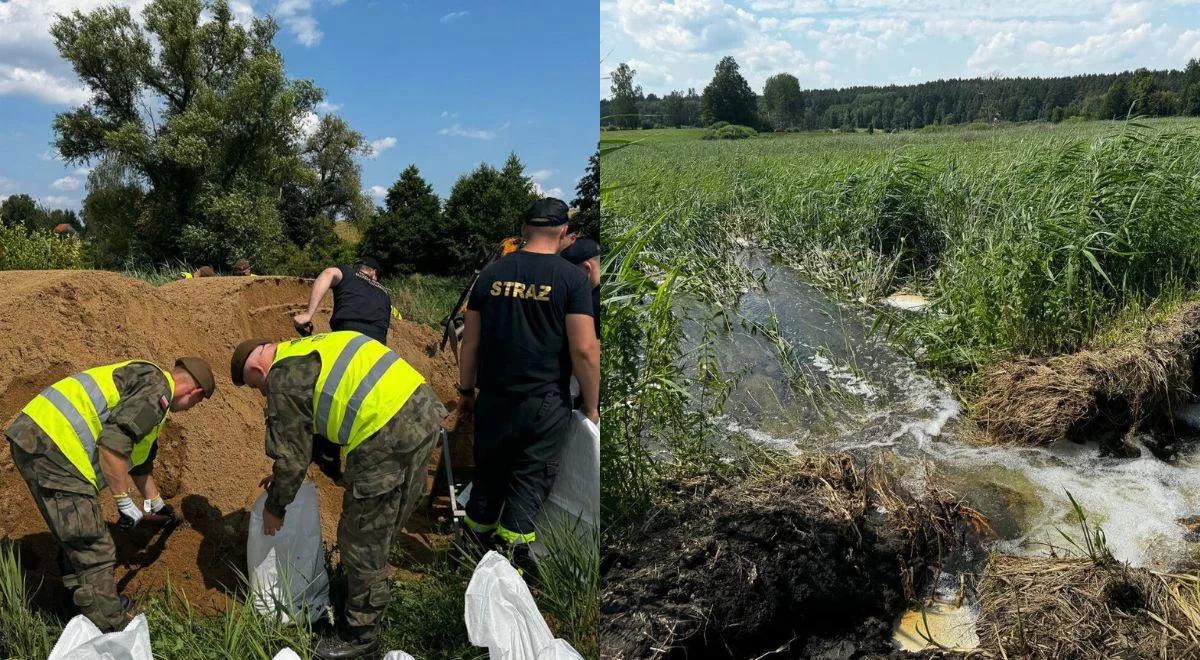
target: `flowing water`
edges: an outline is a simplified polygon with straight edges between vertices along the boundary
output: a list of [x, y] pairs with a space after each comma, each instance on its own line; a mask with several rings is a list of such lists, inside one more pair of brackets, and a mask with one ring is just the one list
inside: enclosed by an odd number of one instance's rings
[[726, 424], [757, 442], [791, 451], [812, 450], [884, 451], [893, 455], [915, 486], [928, 477], [930, 465], [940, 484], [950, 487], [988, 517], [998, 536], [995, 548], [1008, 553], [1045, 553], [1048, 544], [1075, 549], [1061, 536], [1060, 530], [1082, 545], [1080, 528], [1066, 494], [1069, 490], [1091, 521], [1100, 524], [1114, 557], [1132, 564], [1169, 571], [1200, 565], [1200, 546], [1187, 542], [1178, 519], [1200, 513], [1200, 453], [1185, 454], [1171, 464], [1155, 458], [1147, 449], [1135, 459], [1102, 456], [1097, 445], [1064, 442], [1048, 448], [1000, 446], [980, 442], [980, 435], [945, 384], [919, 369], [912, 360], [887, 345], [861, 306], [844, 304], [809, 284], [791, 269], [752, 257], [751, 266], [765, 272], [765, 287], [744, 294], [738, 311], [745, 318], [712, 346], [723, 368], [741, 376], [726, 408]]

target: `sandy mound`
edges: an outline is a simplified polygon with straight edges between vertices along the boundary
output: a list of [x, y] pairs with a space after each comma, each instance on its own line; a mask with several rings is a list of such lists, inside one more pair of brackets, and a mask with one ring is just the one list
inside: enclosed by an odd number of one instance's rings
[[1200, 655], [1200, 616], [1196, 577], [1160, 574], [1144, 569], [1131, 568], [1112, 562], [1097, 564], [1084, 558], [1021, 557], [994, 555], [979, 587], [980, 617], [977, 626], [983, 648], [999, 652], [1001, 658], [1185, 658]]
[[919, 500], [904, 492], [880, 465], [861, 469], [848, 454], [832, 454], [793, 459], [768, 475], [747, 481], [711, 476], [674, 484], [665, 500], [649, 512], [644, 523], [603, 548], [601, 640], [606, 658], [721, 658], [780, 657], [839, 658], [891, 653], [891, 622], [920, 589], [932, 565], [960, 538], [956, 522], [977, 516], [945, 492], [928, 493]]
[[[236, 585], [236, 570], [244, 570], [247, 510], [261, 491], [257, 485], [271, 465], [264, 452], [264, 398], [254, 390], [233, 387], [228, 374], [228, 358], [239, 340], [255, 336], [278, 340], [295, 337], [289, 316], [306, 305], [310, 282], [284, 277], [217, 277], [181, 281], [158, 288], [107, 271], [0, 272], [0, 380], [0, 423], [7, 425], [27, 401], [52, 382], [85, 368], [137, 357], [168, 367], [179, 355], [197, 355], [210, 361], [217, 379], [217, 395], [192, 410], [172, 415], [165, 429], [155, 473], [157, 483], [187, 522], [165, 538], [132, 537], [114, 530], [118, 546], [118, 581], [128, 590], [156, 588], [170, 581], [198, 605], [223, 604], [223, 589]], [[51, 594], [60, 583], [52, 541], [6, 449], [0, 452], [0, 487], [8, 496], [0, 504], [0, 535], [19, 541], [33, 585], [43, 578]], [[449, 408], [455, 397], [456, 367], [448, 354], [431, 357], [428, 350], [439, 334], [429, 327], [403, 321], [394, 323], [389, 345], [426, 377]], [[314, 469], [309, 472], [319, 485], [325, 541], [333, 541], [343, 492]], [[405, 546], [417, 554], [429, 539], [431, 524], [418, 513], [410, 523]], [[328, 330], [329, 298], [316, 323], [318, 331]], [[117, 519], [111, 497], [102, 497], [110, 521]]]
[[1090, 350], [1044, 359], [1024, 359], [997, 365], [984, 375], [984, 393], [973, 405], [972, 414], [993, 438], [1032, 444], [1049, 444], [1082, 432], [1113, 430], [1132, 434], [1150, 417], [1170, 418], [1168, 412], [1179, 405], [1190, 392], [1193, 376], [1193, 363], [1200, 348], [1200, 302], [1185, 305], [1165, 321], [1149, 328], [1142, 338], [1123, 346], [1100, 350]]

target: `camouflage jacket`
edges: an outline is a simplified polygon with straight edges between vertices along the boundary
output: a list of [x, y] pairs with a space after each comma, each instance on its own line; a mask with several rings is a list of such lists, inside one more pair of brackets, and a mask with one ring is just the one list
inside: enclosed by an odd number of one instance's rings
[[[98, 444], [124, 457], [130, 456], [134, 443], [153, 431], [165, 416], [171, 400], [171, 393], [167, 379], [159, 368], [145, 362], [137, 362], [117, 369], [114, 373], [114, 381], [121, 398], [101, 427]], [[79, 474], [51, 440], [30, 417], [22, 413], [18, 415], [5, 434], [15, 444], [28, 453], [48, 456], [65, 470], [64, 477]], [[151, 473], [158, 444], [157, 440], [146, 461], [132, 470], [131, 474], [142, 475]], [[74, 478], [83, 481], [82, 474]]]
[[340, 448], [313, 432], [313, 397], [321, 365], [319, 355], [314, 353], [285, 359], [273, 365], [269, 373], [266, 418], [266, 454], [274, 460], [272, 471], [273, 480], [264, 508], [282, 519], [287, 505], [291, 503], [305, 478], [309, 464], [316, 460], [323, 470], [342, 485], [360, 490], [389, 487], [393, 480], [402, 480], [412, 473], [416, 462], [423, 464], [427, 456], [416, 456], [413, 449], [437, 429], [446, 412], [427, 385], [420, 387], [402, 409], [410, 414], [398, 414], [377, 433], [358, 446], [347, 456], [344, 474], [340, 468]]

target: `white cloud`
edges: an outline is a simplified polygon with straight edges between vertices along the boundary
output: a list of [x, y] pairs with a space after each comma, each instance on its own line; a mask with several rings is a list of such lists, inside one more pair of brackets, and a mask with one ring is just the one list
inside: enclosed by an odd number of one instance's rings
[[[299, 43], [307, 47], [312, 47], [318, 45], [325, 34], [320, 30], [318, 21], [313, 14], [316, 0], [279, 0], [275, 5], [272, 13], [282, 26], [288, 29]], [[323, 4], [334, 6], [342, 5], [345, 0], [323, 0]]]
[[81, 185], [80, 180], [72, 176], [67, 176], [55, 180], [51, 185], [54, 189], [62, 191], [73, 191], [78, 189]]
[[320, 123], [320, 117], [314, 112], [308, 111], [296, 118], [296, 126], [301, 141], [306, 140], [314, 135]]
[[316, 104], [316, 109], [321, 112], [326, 113], [330, 113], [335, 112], [341, 108], [342, 104], [337, 104], [324, 100], [322, 100]]
[[39, 197], [38, 200], [41, 204], [52, 209], [59, 208], [70, 208], [78, 206], [79, 201], [71, 197], [50, 195]]
[[56, 149], [52, 148], [44, 151], [39, 155], [39, 159], [45, 161], [50, 161], [61, 160], [61, 156]]
[[77, 105], [85, 103], [91, 98], [91, 94], [79, 84], [41, 69], [36, 70], [15, 66], [0, 64], [0, 95], [11, 94], [22, 94], [31, 96], [48, 103], [63, 105]]
[[385, 197], [387, 193], [387, 188], [379, 185], [373, 185], [366, 192], [372, 197], [376, 199], [381, 199]]
[[1185, 31], [1179, 35], [1174, 46], [1171, 51], [1172, 55], [1182, 61], [1186, 61], [1196, 58], [1200, 58], [1200, 29], [1194, 29]]
[[509, 122], [494, 130], [482, 129], [478, 129], [463, 127], [459, 122], [455, 122], [451, 126], [439, 130], [438, 134], [461, 137], [472, 139], [491, 140], [497, 137], [498, 133], [508, 128]]
[[541, 183], [535, 180], [533, 184], [535, 192], [541, 197], [552, 197], [562, 199], [563, 197], [563, 191], [561, 187], [544, 188]]
[[909, 72], [909, 77], [916, 78], [920, 77], [922, 74], [921, 68], [917, 67], [912, 67]]
[[440, 18], [440, 22], [444, 24], [452, 22], [466, 17], [470, 15], [471, 11], [457, 11], [455, 12], [447, 13]]
[[371, 141], [369, 144], [370, 151], [367, 157], [372, 159], [376, 158], [385, 151], [394, 147], [397, 143], [397, 138], [390, 136]]
[[528, 173], [528, 176], [535, 181], [543, 182], [553, 175], [556, 171], [552, 169], [539, 169]]

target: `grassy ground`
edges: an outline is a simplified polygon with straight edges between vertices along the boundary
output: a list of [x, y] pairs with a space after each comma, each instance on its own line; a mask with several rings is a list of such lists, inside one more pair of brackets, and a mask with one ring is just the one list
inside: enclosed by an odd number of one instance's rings
[[1194, 291], [1200, 279], [1200, 120], [1168, 119], [1140, 122], [1095, 122], [964, 128], [892, 134], [774, 134], [735, 142], [698, 140], [697, 130], [606, 131], [604, 138], [636, 142], [606, 157], [603, 184], [613, 190], [605, 201], [605, 221], [618, 228], [657, 222], [646, 245], [658, 249], [690, 249], [691, 237], [709, 237], [719, 228], [769, 249], [852, 298], [873, 299], [903, 288], [932, 296], [939, 313], [903, 327], [909, 337], [921, 340], [929, 364], [959, 375], [1014, 354], [1045, 354], [1077, 349], [1132, 307], [1147, 308], [1162, 296]]
[[[193, 610], [184, 595], [168, 587], [158, 593], [140, 594], [140, 611], [146, 614], [155, 656], [178, 660], [241, 659], [254, 658], [268, 660], [283, 648], [291, 648], [303, 658], [311, 657], [311, 634], [307, 626], [285, 625], [256, 613], [245, 599], [231, 598], [229, 608], [216, 616]], [[413, 567], [394, 576], [392, 596], [380, 628], [382, 650], [401, 649], [422, 660], [450, 660], [487, 657], [487, 651], [470, 644], [464, 622], [464, 595], [473, 570], [444, 556], [432, 564]], [[581, 544], [571, 536], [550, 531], [541, 535], [553, 554], [539, 563], [541, 582], [532, 591], [540, 609], [556, 635], [567, 639], [585, 658], [598, 658], [598, 586], [599, 558], [598, 543]], [[31, 606], [33, 585], [26, 584], [16, 553], [10, 546], [0, 545], [0, 657], [32, 660], [45, 658], [65, 623]], [[342, 577], [335, 572], [331, 593], [343, 591]]]

